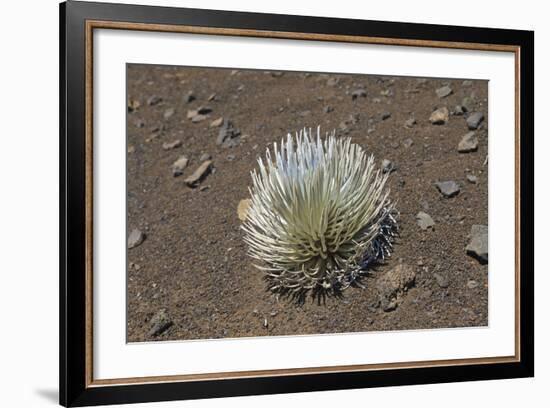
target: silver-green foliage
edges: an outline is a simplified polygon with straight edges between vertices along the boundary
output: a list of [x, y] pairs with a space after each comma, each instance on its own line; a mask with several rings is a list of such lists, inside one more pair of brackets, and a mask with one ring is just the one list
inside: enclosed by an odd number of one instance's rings
[[243, 227], [251, 256], [260, 262], [257, 267], [265, 272], [269, 290], [302, 298], [309, 290], [315, 293], [337, 293], [353, 284], [359, 284], [358, 280], [373, 262], [389, 254], [396, 229], [395, 210], [388, 197], [389, 191], [385, 186], [388, 176], [376, 168], [373, 156], [368, 156], [360, 146], [351, 142], [351, 138], [337, 138], [334, 132], [322, 139], [319, 128], [315, 137], [310, 129], [303, 129], [294, 138], [289, 134], [279, 147], [275, 142], [272, 153], [268, 148], [265, 160], [258, 159], [259, 171], [252, 171], [251, 204]]

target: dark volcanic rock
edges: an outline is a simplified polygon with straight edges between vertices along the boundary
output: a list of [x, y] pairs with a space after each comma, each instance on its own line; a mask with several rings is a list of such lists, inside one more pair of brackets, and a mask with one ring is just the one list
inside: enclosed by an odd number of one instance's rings
[[156, 105], [162, 101], [162, 98], [156, 95], [152, 95], [147, 99], [147, 103], [149, 106], [153, 106]]
[[476, 109], [477, 104], [474, 98], [470, 96], [467, 96], [462, 99], [461, 108], [466, 112], [472, 112]]
[[155, 314], [152, 318], [150, 322], [151, 326], [148, 335], [154, 337], [155, 337], [161, 334], [171, 327], [173, 323], [167, 313], [166, 309], [162, 309]]
[[467, 121], [467, 125], [470, 130], [474, 130], [478, 128], [484, 119], [484, 117], [483, 113], [479, 112], [475, 112], [468, 116]]
[[187, 166], [189, 161], [187, 157], [185, 156], [181, 156], [173, 163], [172, 168], [172, 172], [174, 177], [176, 177], [182, 175], [184, 170]]
[[466, 252], [470, 255], [478, 259], [480, 263], [484, 264], [488, 263], [488, 226], [484, 225], [472, 225], [471, 230], [469, 235], [470, 241], [466, 248]]
[[202, 106], [198, 108], [193, 110], [188, 110], [187, 114], [187, 118], [192, 120], [193, 121], [199, 121], [194, 118], [201, 117], [202, 117], [206, 118], [208, 114], [212, 112], [212, 108], [205, 106], [207, 107]]
[[141, 231], [137, 229], [133, 229], [128, 238], [127, 245], [128, 249], [130, 249], [134, 248], [138, 246], [143, 242], [145, 238], [145, 234]]
[[195, 95], [194, 95], [193, 91], [189, 91], [183, 98], [184, 102], [186, 103], [190, 103], [196, 99]]
[[465, 112], [462, 106], [461, 105], [457, 105], [452, 109], [451, 114], [451, 115], [458, 116], [462, 116], [464, 113]]
[[382, 169], [383, 173], [390, 173], [396, 169], [396, 167], [391, 161], [387, 159], [383, 159], [382, 164]]
[[417, 223], [420, 227], [423, 230], [427, 230], [428, 228], [432, 228], [436, 224], [435, 223], [430, 215], [424, 212], [420, 211], [416, 216]]
[[190, 187], [195, 187], [207, 176], [211, 169], [212, 162], [211, 160], [207, 160], [200, 165], [195, 171], [195, 172], [184, 180], [186, 184]]
[[218, 136], [216, 140], [216, 144], [225, 147], [232, 147], [233, 143], [234, 143], [232, 139], [236, 138], [240, 135], [240, 131], [234, 127], [230, 120], [225, 119], [219, 131]]
[[415, 118], [409, 118], [405, 123], [405, 127], [408, 128], [412, 128], [417, 122]]
[[357, 89], [353, 91], [351, 95], [353, 100], [355, 100], [361, 97], [366, 98], [367, 94], [366, 90], [361, 88], [362, 89]]
[[212, 108], [211, 108], [207, 106], [201, 106], [196, 110], [198, 114], [204, 115], [208, 114], [212, 112]]
[[415, 269], [406, 264], [400, 263], [380, 278], [378, 280], [376, 284], [378, 291], [380, 306], [384, 311], [390, 311], [395, 309], [400, 302], [403, 295], [410, 287], [414, 285], [416, 274]]
[[444, 98], [452, 94], [453, 92], [453, 90], [448, 86], [444, 86], [440, 88], [439, 88], [435, 91], [437, 96], [440, 98]]
[[460, 192], [460, 188], [459, 184], [454, 181], [444, 181], [442, 182], [436, 182], [435, 185], [441, 193], [443, 195], [448, 198], [456, 195]]
[[475, 151], [477, 150], [479, 141], [475, 135], [475, 132], [471, 131], [464, 135], [458, 145], [458, 152], [462, 153], [466, 153]]
[[170, 150], [181, 146], [182, 144], [181, 140], [175, 140], [175, 141], [163, 143], [162, 148], [165, 150]]

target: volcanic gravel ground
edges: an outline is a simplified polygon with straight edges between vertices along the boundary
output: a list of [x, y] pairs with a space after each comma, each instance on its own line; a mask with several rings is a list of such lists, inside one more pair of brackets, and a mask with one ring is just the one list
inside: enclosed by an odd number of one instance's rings
[[[217, 338], [483, 326], [488, 325], [488, 267], [465, 252], [472, 224], [488, 225], [487, 110], [487, 81], [274, 72], [139, 65], [129, 65], [127, 73], [128, 106], [127, 125], [127, 235], [137, 228], [146, 238], [128, 251], [127, 328], [129, 342]], [[237, 212], [239, 201], [249, 197], [250, 172], [272, 143], [301, 128], [319, 126], [325, 131], [336, 129], [339, 137], [350, 137], [381, 162], [389, 159], [396, 168], [390, 176], [391, 199], [398, 203], [400, 234], [391, 257], [376, 267], [364, 281], [366, 288], [349, 288], [342, 297], [298, 304], [267, 293], [263, 276], [248, 256]], [[395, 308], [387, 312], [380, 306], [377, 281], [400, 262], [409, 266], [417, 273], [414, 284], [400, 295]], [[433, 111], [444, 106], [453, 114], [458, 104], [485, 115], [475, 134], [479, 142], [476, 152], [458, 153], [458, 144], [468, 131], [467, 114], [451, 115], [445, 124], [435, 125], [428, 120]], [[220, 117], [230, 120], [240, 135], [230, 140], [232, 148], [216, 144], [220, 128], [209, 125]], [[183, 181], [198, 168], [205, 154], [211, 155], [213, 170], [193, 189]], [[449, 198], [443, 196], [433, 183], [452, 180], [460, 185], [460, 193]], [[420, 229], [415, 216], [421, 211], [430, 215], [436, 225], [426, 230]], [[179, 177], [173, 176], [172, 165], [183, 154], [190, 160]], [[193, 122], [186, 113], [200, 107], [210, 107], [202, 121]], [[182, 145], [166, 149], [162, 146], [180, 139]], [[467, 176], [478, 177], [475, 184], [467, 180]], [[189, 102], [190, 90], [196, 98]]]

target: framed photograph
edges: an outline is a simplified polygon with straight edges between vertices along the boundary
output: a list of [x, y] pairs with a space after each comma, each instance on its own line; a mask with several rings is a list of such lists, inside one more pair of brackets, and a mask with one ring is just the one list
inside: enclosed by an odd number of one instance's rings
[[533, 276], [534, 170], [534, 32], [525, 31], [67, 1], [60, 6], [60, 149], [61, 217], [60, 290], [60, 404], [78, 406], [525, 377], [534, 376]]

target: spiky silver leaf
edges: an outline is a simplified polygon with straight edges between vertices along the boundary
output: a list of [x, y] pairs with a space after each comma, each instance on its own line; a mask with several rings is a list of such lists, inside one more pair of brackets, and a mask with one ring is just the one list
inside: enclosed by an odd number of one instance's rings
[[372, 263], [389, 254], [396, 228], [394, 205], [388, 200], [389, 190], [385, 188], [388, 175], [375, 168], [373, 155], [368, 156], [360, 146], [351, 142], [350, 138], [336, 138], [334, 132], [321, 139], [319, 127], [315, 138], [310, 129], [305, 129], [296, 134], [296, 139], [289, 134], [287, 139], [273, 145], [273, 153], [268, 149], [266, 153], [266, 160], [258, 159], [259, 170], [252, 172], [251, 204], [243, 226], [250, 256], [261, 262], [256, 266], [265, 272], [269, 288], [272, 292], [302, 297], [309, 291], [335, 294], [357, 282]]

